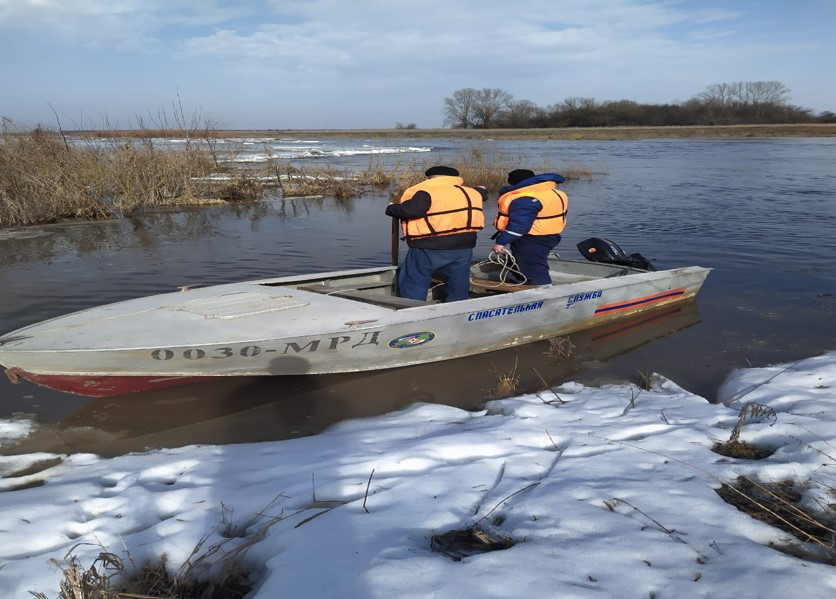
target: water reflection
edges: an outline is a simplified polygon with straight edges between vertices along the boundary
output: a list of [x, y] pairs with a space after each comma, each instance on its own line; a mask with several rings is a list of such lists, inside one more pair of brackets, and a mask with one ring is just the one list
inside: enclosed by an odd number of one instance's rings
[[513, 395], [547, 389], [580, 372], [592, 370], [616, 356], [691, 327], [700, 321], [697, 305], [690, 301], [617, 323], [569, 335], [571, 345], [561, 344], [562, 351], [574, 346], [568, 358], [549, 341], [433, 364], [389, 370], [336, 375], [277, 377], [245, 377], [89, 401], [75, 413], [53, 426], [43, 426], [19, 445], [2, 448], [5, 455], [41, 451], [65, 453], [90, 452], [111, 456], [149, 448], [176, 447], [199, 443], [218, 444], [278, 440], [314, 434], [341, 420], [384, 414], [420, 402], [439, 403], [478, 411], [486, 400], [500, 396], [498, 383], [501, 376], [513, 375], [517, 380]]
[[[69, 255], [81, 256], [110, 253], [133, 248], [153, 254], [160, 251], [162, 244], [182, 243], [212, 237], [221, 233], [225, 223], [247, 221], [253, 226], [268, 217], [291, 218], [323, 209], [324, 200], [308, 198], [243, 204], [239, 203], [205, 206], [158, 208], [117, 220], [54, 224], [32, 227], [0, 230], [0, 243], [4, 244], [0, 256], [0, 268], [28, 262], [50, 263]], [[343, 210], [350, 210], [350, 201], [339, 203]]]

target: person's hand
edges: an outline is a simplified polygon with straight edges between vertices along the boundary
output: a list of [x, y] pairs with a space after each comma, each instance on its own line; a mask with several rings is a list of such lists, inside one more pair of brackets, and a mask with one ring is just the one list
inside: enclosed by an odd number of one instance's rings
[[505, 251], [505, 245], [495, 244], [493, 247], [493, 251], [498, 254], [499, 254]]

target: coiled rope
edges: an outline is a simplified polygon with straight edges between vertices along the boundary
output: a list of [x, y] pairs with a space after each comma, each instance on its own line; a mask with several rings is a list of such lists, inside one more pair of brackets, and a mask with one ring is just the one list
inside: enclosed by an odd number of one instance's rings
[[[484, 284], [484, 279], [475, 284], [480, 287], [491, 288], [506, 286], [522, 286], [527, 284], [526, 278], [519, 269], [515, 258], [509, 250], [506, 249], [501, 252], [490, 251], [487, 259], [480, 262], [475, 265], [476, 267], [488, 264], [498, 265], [500, 267], [498, 281], [493, 285]], [[471, 283], [475, 279], [471, 276]]]

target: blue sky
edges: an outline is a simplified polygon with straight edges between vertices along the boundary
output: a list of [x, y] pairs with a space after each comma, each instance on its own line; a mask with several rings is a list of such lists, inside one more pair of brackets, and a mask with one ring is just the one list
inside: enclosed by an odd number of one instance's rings
[[817, 111], [836, 111], [836, 41], [831, 29], [836, 19], [835, 0], [505, 0], [0, 0], [0, 115], [23, 125], [60, 123], [64, 128], [134, 125], [174, 119], [174, 103], [180, 103], [184, 115], [230, 128], [389, 128], [403, 122], [425, 128], [442, 126], [444, 99], [460, 88], [498, 88], [545, 107], [571, 97], [662, 103], [686, 101], [716, 82], [779, 81], [791, 90], [790, 103]]

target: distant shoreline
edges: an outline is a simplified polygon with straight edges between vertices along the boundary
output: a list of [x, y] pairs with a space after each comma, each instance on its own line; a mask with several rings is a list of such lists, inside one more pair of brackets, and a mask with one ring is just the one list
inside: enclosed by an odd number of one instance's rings
[[[695, 126], [568, 128], [528, 129], [312, 129], [219, 130], [187, 132], [195, 137], [214, 137], [218, 138], [247, 137], [271, 138], [282, 137], [345, 138], [394, 138], [550, 140], [622, 140], [674, 138], [744, 138], [787, 137], [836, 137], [836, 123], [818, 123], [814, 124], [737, 125]], [[115, 131], [68, 131], [64, 133], [88, 137], [168, 137], [184, 134], [178, 130], [119, 130]]]

